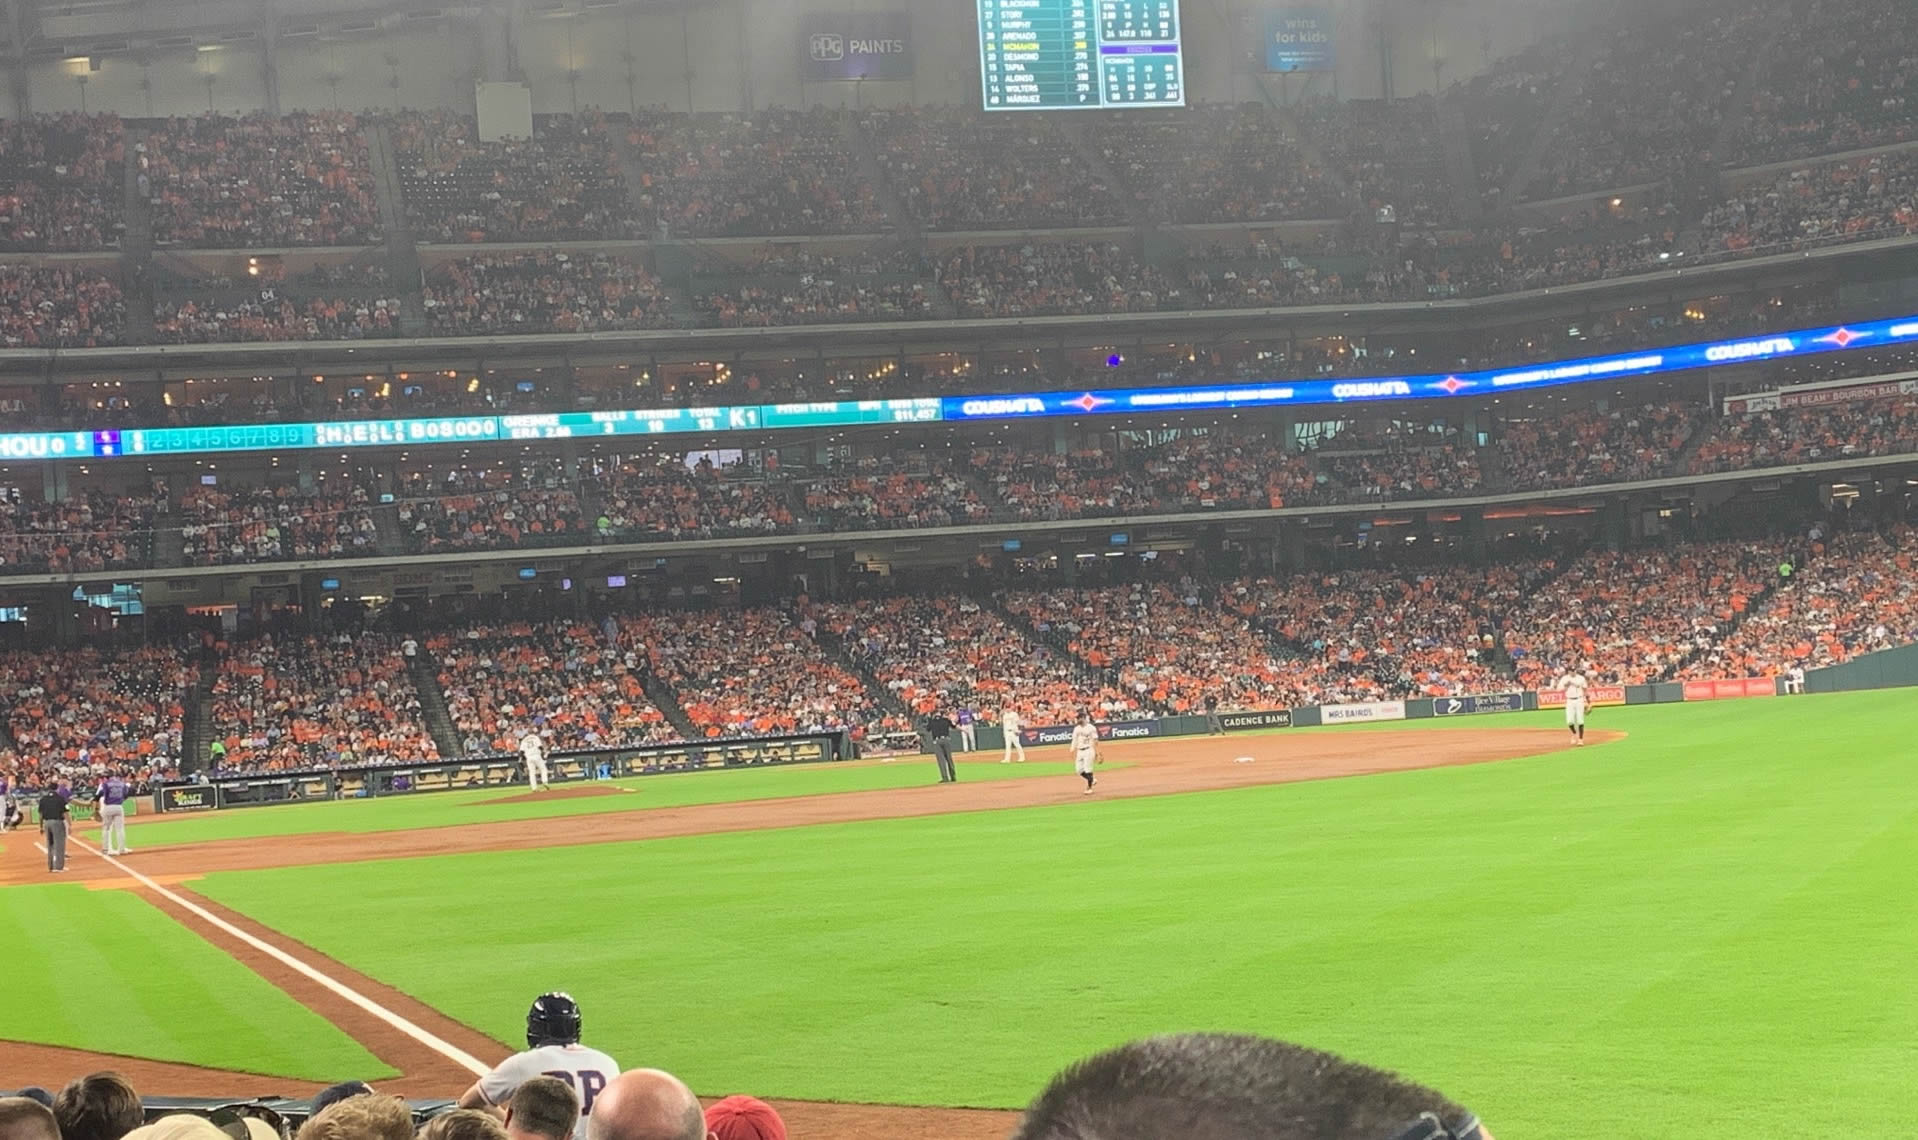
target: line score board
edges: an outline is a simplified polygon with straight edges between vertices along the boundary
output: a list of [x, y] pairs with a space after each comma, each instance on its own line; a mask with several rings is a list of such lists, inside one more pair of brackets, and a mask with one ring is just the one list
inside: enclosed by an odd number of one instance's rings
[[977, 0], [984, 110], [991, 111], [1091, 109], [1186, 105], [1179, 0]]

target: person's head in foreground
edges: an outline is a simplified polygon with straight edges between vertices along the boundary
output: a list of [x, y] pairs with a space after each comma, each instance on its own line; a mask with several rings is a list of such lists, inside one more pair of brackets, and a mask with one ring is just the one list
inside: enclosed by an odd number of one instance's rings
[[687, 1086], [671, 1075], [659, 1070], [639, 1069], [627, 1071], [608, 1083], [595, 1100], [588, 1126], [588, 1140], [707, 1140], [707, 1130], [700, 1103]]
[[52, 1111], [37, 1101], [26, 1097], [0, 1097], [0, 1140], [61, 1140], [58, 1123]]
[[373, 1094], [375, 1090], [365, 1082], [356, 1080], [336, 1084], [315, 1095], [311, 1100], [309, 1116], [316, 1116], [333, 1105], [347, 1099], [357, 1096]]
[[395, 1096], [373, 1094], [353, 1096], [334, 1104], [307, 1120], [298, 1131], [295, 1140], [413, 1140], [415, 1129], [412, 1113], [404, 1100]]
[[709, 1106], [705, 1112], [705, 1123], [712, 1140], [787, 1140], [788, 1134], [783, 1120], [771, 1106], [755, 1097], [737, 1095], [726, 1097]]
[[123, 1077], [113, 1072], [100, 1072], [78, 1078], [68, 1084], [56, 1095], [53, 1107], [64, 1140], [120, 1140], [145, 1122], [145, 1113], [139, 1095]]
[[499, 1120], [491, 1113], [474, 1109], [455, 1109], [432, 1118], [419, 1133], [419, 1140], [505, 1140], [507, 1134]]
[[1470, 1113], [1438, 1092], [1326, 1053], [1275, 1040], [1240, 1035], [1194, 1034], [1158, 1037], [1134, 1042], [1078, 1062], [1059, 1074], [1028, 1108], [1012, 1140], [1493, 1140]]
[[232, 1140], [227, 1134], [204, 1117], [188, 1114], [171, 1114], [127, 1133], [131, 1140]]
[[571, 1140], [580, 1112], [580, 1099], [570, 1084], [553, 1077], [541, 1076], [528, 1079], [517, 1088], [504, 1107], [504, 1125], [510, 1140]]

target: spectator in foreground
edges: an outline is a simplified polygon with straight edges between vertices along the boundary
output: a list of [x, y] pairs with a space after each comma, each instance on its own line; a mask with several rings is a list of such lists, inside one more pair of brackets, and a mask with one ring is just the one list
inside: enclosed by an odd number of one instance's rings
[[125, 1078], [115, 1072], [99, 1072], [73, 1080], [57, 1094], [53, 1108], [64, 1140], [120, 1140], [145, 1122], [145, 1116], [140, 1096]]
[[333, 1085], [317, 1094], [310, 1103], [309, 1117], [318, 1115], [326, 1109], [337, 1103], [357, 1096], [373, 1094], [375, 1090], [367, 1082], [355, 1080]]
[[683, 1082], [661, 1070], [637, 1069], [620, 1074], [599, 1094], [589, 1119], [588, 1140], [707, 1140], [706, 1124], [699, 1101]]
[[419, 1132], [419, 1140], [505, 1140], [507, 1134], [498, 1119], [488, 1112], [476, 1109], [456, 1109], [433, 1117]]
[[404, 1100], [396, 1096], [360, 1095], [335, 1103], [303, 1124], [296, 1135], [296, 1140], [414, 1140], [415, 1128], [412, 1113]]
[[35, 1100], [22, 1096], [0, 1098], [0, 1140], [61, 1140], [59, 1126], [53, 1112]]
[[505, 1104], [504, 1126], [509, 1140], [572, 1140], [580, 1114], [580, 1099], [572, 1087], [564, 1081], [550, 1076], [540, 1076], [524, 1081]]
[[1026, 1111], [1013, 1140], [1461, 1140], [1493, 1140], [1473, 1115], [1437, 1092], [1329, 1054], [1280, 1041], [1240, 1035], [1192, 1034], [1158, 1037], [1130, 1043], [1072, 1065], [1055, 1078]]
[[711, 1140], [788, 1140], [787, 1129], [782, 1119], [770, 1105], [753, 1097], [736, 1095], [726, 1097], [710, 1106], [705, 1113], [705, 1121]]
[[231, 1140], [227, 1133], [213, 1124], [205, 1117], [181, 1113], [168, 1115], [128, 1133], [131, 1140]]

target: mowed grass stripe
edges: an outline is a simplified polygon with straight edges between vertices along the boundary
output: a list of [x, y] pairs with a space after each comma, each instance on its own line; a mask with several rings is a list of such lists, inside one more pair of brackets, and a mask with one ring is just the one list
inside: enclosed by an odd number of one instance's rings
[[[1133, 1035], [1190, 1028], [1251, 1029], [1334, 1048], [1441, 1085], [1485, 1112], [1502, 1138], [1739, 1137], [1788, 1117], [1867, 1132], [1897, 1110], [1918, 1039], [1918, 921], [1899, 903], [1918, 840], [1909, 790], [1909, 693], [1605, 710], [1605, 724], [1632, 733], [1621, 743], [1508, 763], [1213, 793], [580, 848], [213, 876], [206, 893], [507, 1039], [528, 995], [562, 985], [585, 1001], [594, 1041], [628, 1064], [664, 1064], [707, 1091], [912, 1103], [1020, 1105], [1064, 1062]], [[405, 915], [409, 938], [391, 938], [393, 915]]]
[[333, 1081], [343, 1073], [366, 1074], [369, 1080], [396, 1074], [330, 1024], [130, 891], [89, 891], [80, 886], [50, 885], [0, 889], [0, 938], [8, 996], [0, 1005], [0, 1038], [54, 1045], [312, 1081]]
[[[283, 837], [332, 832], [356, 834], [546, 818], [558, 820], [585, 815], [910, 787], [935, 782], [936, 774], [931, 759], [905, 757], [889, 763], [804, 765], [656, 775], [609, 782], [633, 793], [512, 803], [490, 802], [526, 793], [524, 785], [273, 806], [171, 818], [131, 830], [128, 840], [141, 849], [220, 840]], [[1070, 773], [1070, 764], [1034, 762], [1021, 765], [963, 764], [962, 778], [973, 780], [1019, 779]]]

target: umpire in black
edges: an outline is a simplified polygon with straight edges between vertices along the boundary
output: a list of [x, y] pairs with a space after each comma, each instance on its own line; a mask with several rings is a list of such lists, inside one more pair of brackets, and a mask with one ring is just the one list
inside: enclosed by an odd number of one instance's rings
[[952, 755], [950, 738], [954, 728], [954, 722], [943, 712], [936, 712], [925, 721], [925, 730], [940, 773], [940, 784], [956, 782], [956, 770]]
[[62, 780], [55, 789], [40, 797], [37, 805], [47, 853], [49, 872], [54, 873], [65, 873], [69, 819], [69, 790], [66, 781]]

